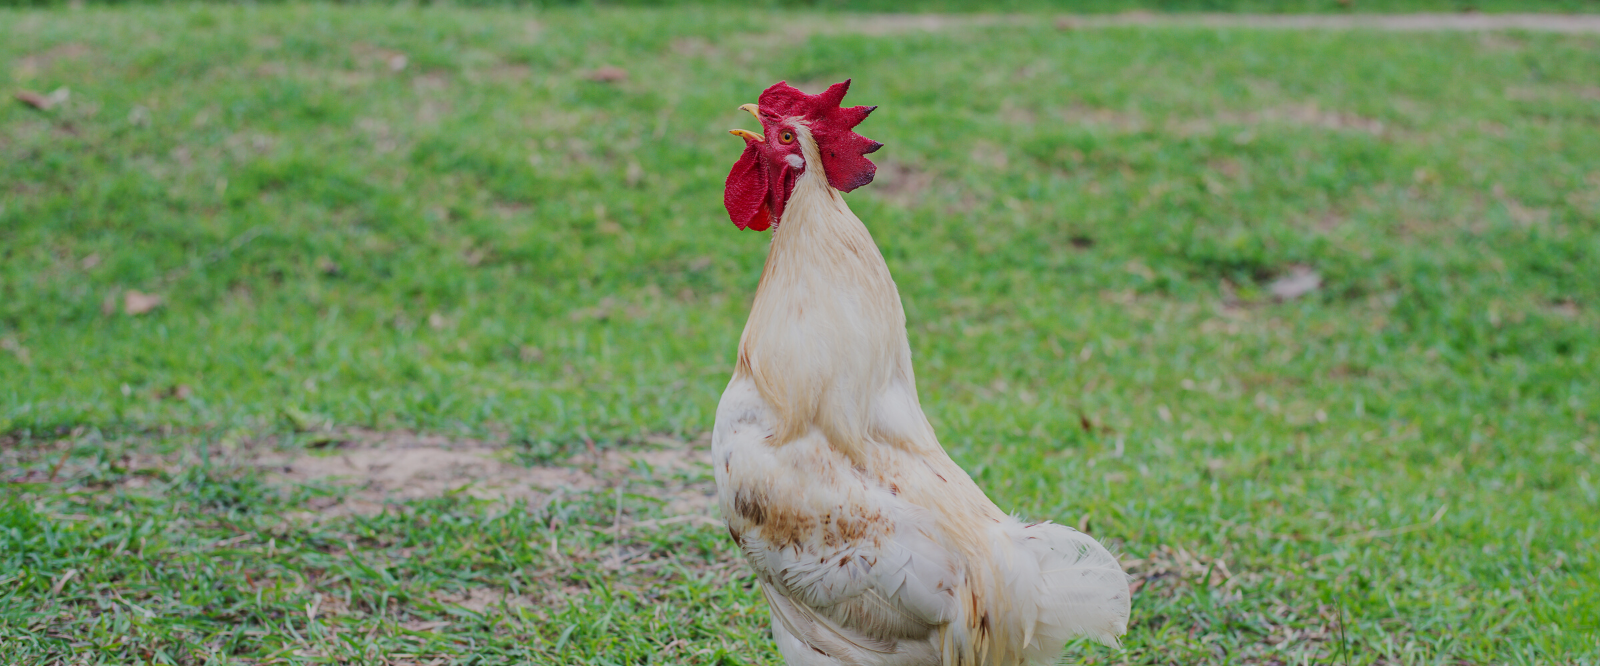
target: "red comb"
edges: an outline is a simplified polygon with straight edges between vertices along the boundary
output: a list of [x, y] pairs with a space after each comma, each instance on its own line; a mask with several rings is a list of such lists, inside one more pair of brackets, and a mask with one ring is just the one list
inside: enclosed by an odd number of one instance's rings
[[855, 133], [852, 129], [865, 119], [876, 107], [861, 106], [847, 107], [840, 106], [850, 84], [849, 79], [831, 86], [821, 94], [809, 95], [783, 82], [771, 86], [760, 95], [757, 103], [762, 114], [771, 113], [779, 117], [801, 117], [805, 119], [820, 152], [824, 170], [831, 186], [847, 193], [872, 181], [877, 167], [864, 156], [877, 150], [884, 145]]

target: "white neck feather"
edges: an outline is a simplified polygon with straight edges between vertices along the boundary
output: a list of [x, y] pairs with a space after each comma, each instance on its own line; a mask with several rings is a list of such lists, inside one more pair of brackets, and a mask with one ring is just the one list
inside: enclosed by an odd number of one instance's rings
[[[788, 201], [774, 235], [765, 268], [739, 348], [739, 361], [735, 376], [749, 376], [782, 422], [772, 444], [781, 445], [818, 427], [838, 449], [860, 463], [868, 441], [910, 445], [926, 442], [938, 447], [917, 402], [902, 304], [884, 259], [862, 222], [850, 211], [839, 192], [828, 184], [814, 140], [803, 126], [799, 131], [806, 167]], [[908, 411], [916, 416], [886, 417], [885, 412], [902, 413]]]

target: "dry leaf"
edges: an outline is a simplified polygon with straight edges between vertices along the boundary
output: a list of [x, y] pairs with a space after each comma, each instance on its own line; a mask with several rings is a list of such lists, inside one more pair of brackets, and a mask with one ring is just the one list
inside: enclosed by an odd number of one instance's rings
[[627, 71], [619, 67], [608, 65], [595, 70], [587, 74], [585, 77], [592, 81], [603, 82], [619, 82], [627, 79], [628, 75]]
[[1318, 289], [1321, 285], [1320, 275], [1313, 269], [1307, 266], [1298, 265], [1291, 268], [1289, 273], [1276, 279], [1268, 285], [1269, 291], [1278, 299], [1287, 301], [1297, 298]]
[[15, 98], [19, 101], [40, 110], [48, 110], [49, 106], [49, 102], [45, 96], [35, 92], [22, 90], [15, 93]]
[[43, 95], [32, 91], [20, 90], [15, 93], [15, 99], [42, 111], [46, 111], [67, 101], [70, 97], [70, 91], [64, 87], [56, 90], [47, 95]]
[[144, 314], [162, 305], [164, 299], [160, 295], [148, 294], [132, 289], [125, 291], [123, 300], [124, 312], [128, 315], [135, 316]]
[[441, 330], [445, 328], [447, 324], [445, 317], [436, 311], [429, 314], [427, 320], [430, 327], [436, 330]]
[[86, 271], [91, 270], [99, 265], [102, 261], [101, 257], [96, 253], [92, 253], [81, 259], [80, 264], [81, 269]]
[[391, 55], [387, 59], [387, 64], [390, 70], [394, 72], [399, 72], [405, 69], [408, 63], [407, 55], [396, 53]]
[[59, 594], [66, 584], [78, 574], [78, 569], [68, 569], [65, 573], [55, 580], [51, 587], [51, 595]]

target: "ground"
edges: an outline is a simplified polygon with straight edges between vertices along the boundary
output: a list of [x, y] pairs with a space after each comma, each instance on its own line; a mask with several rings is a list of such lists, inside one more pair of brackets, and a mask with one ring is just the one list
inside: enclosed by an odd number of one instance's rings
[[711, 508], [703, 442], [764, 257], [765, 235], [736, 231], [720, 208], [721, 181], [741, 148], [724, 130], [749, 121], [735, 108], [781, 78], [810, 90], [852, 76], [851, 102], [881, 106], [859, 131], [882, 142], [879, 180], [848, 197], [883, 249], [905, 299], [922, 400], [951, 455], [1007, 510], [1080, 526], [1116, 549], [1134, 576], [1134, 622], [1121, 650], [1075, 644], [1070, 658], [1092, 663], [1592, 663], [1600, 658], [1600, 384], [1600, 131], [1600, 37], [1589, 31], [1434, 30], [1457, 20], [1314, 31], [1247, 18], [1178, 25], [1159, 17], [892, 17], [737, 9], [524, 11], [283, 5], [0, 10], [0, 363], [0, 657], [6, 663], [775, 663], [764, 606]]

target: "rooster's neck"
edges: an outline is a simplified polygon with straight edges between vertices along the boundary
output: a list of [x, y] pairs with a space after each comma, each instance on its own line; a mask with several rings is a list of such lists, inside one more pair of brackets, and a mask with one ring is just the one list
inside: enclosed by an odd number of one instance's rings
[[750, 377], [781, 421], [774, 443], [780, 445], [817, 428], [836, 446], [853, 458], [863, 453], [868, 441], [903, 440], [905, 435], [883, 432], [884, 410], [915, 410], [915, 431], [926, 423], [918, 407], [902, 306], [889, 270], [869, 232], [827, 180], [810, 137], [802, 134], [808, 167], [795, 186], [776, 231], [740, 347], [735, 378]]

